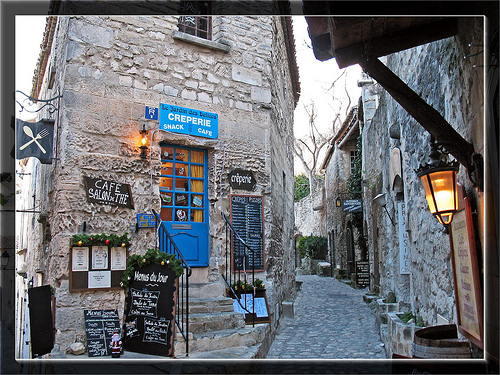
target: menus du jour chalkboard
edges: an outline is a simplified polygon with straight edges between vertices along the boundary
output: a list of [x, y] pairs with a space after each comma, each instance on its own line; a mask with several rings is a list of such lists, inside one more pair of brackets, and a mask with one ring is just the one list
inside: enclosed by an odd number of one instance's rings
[[[248, 258], [248, 263], [244, 266], [250, 269], [254, 266], [256, 270], [264, 270], [264, 247], [263, 224], [263, 196], [231, 195], [231, 219], [233, 228], [240, 238], [250, 247], [252, 251], [247, 250]], [[243, 256], [245, 252], [245, 246], [233, 236], [232, 243], [234, 270], [243, 271]]]
[[125, 349], [134, 352], [164, 356], [173, 356], [174, 321], [175, 316], [176, 277], [174, 271], [169, 267], [152, 263], [140, 268], [135, 269], [133, 278], [130, 283], [126, 299], [125, 323], [123, 340]]

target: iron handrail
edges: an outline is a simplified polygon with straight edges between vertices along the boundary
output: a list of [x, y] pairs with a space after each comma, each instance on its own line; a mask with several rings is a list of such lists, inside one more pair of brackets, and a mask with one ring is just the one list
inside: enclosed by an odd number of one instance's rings
[[180, 260], [185, 272], [180, 276], [179, 285], [176, 291], [176, 307], [175, 322], [186, 343], [186, 357], [189, 353], [189, 278], [192, 274], [192, 270], [163, 223], [160, 216], [153, 208], [152, 212], [156, 220], [158, 245], [161, 243], [161, 240], [165, 241], [165, 246], [161, 250], [174, 255]]
[[[228, 245], [228, 228], [234, 238], [240, 242], [244, 247], [243, 257], [241, 259], [245, 283], [248, 278], [245, 266], [247, 262], [247, 254], [246, 249], [247, 249], [254, 253], [254, 251], [241, 237], [236, 231], [224, 213], [220, 212], [226, 224], [226, 263], [225, 272], [222, 276], [225, 281], [227, 286], [233, 297], [244, 311], [245, 311], [252, 315], [252, 325], [255, 326], [255, 303], [252, 303], [252, 312], [247, 307], [247, 301], [245, 298], [244, 305], [236, 292], [231, 285], [232, 281], [236, 282], [236, 271], [233, 270], [233, 263], [236, 263], [234, 257], [232, 259], [228, 259], [229, 251], [232, 247]], [[251, 281], [253, 299], [255, 299], [255, 265], [252, 260], [252, 266], [251, 273], [252, 283]], [[241, 281], [241, 272], [238, 272], [238, 281]], [[234, 252], [232, 256], [235, 256]]]

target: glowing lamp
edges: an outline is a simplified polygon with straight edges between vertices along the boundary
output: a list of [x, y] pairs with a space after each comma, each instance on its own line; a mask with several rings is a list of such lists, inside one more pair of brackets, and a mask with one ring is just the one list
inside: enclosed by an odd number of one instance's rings
[[450, 163], [443, 161], [440, 157], [440, 153], [435, 145], [431, 145], [432, 149], [431, 156], [431, 162], [420, 166], [416, 172], [422, 183], [426, 196], [430, 211], [438, 220], [442, 224], [446, 227], [452, 222], [453, 216], [458, 209], [457, 175], [459, 168], [459, 164], [457, 161]]
[[147, 148], [148, 150], [147, 141], [148, 141], [147, 136], [148, 132], [145, 128], [145, 124], [143, 124], [142, 130], [139, 131], [142, 137], [141, 142], [141, 146], [139, 147], [141, 151], [140, 157], [143, 159], [147, 158]]

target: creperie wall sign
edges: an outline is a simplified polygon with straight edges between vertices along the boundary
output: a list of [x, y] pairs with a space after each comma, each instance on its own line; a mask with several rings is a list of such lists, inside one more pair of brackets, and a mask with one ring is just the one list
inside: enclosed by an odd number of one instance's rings
[[106, 180], [99, 178], [92, 178], [84, 176], [85, 185], [88, 202], [109, 205], [119, 206], [129, 208], [134, 208], [130, 186], [127, 184]]

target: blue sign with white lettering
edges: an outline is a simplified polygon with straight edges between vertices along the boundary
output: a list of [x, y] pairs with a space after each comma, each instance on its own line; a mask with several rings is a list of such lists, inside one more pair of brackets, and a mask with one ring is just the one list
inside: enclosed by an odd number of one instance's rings
[[215, 139], [218, 138], [218, 114], [192, 109], [165, 104], [161, 103], [159, 111], [159, 128], [162, 130], [178, 133]]
[[145, 119], [156, 120], [157, 122], [158, 118], [158, 108], [153, 107], [145, 106]]
[[137, 227], [140, 228], [152, 228], [156, 227], [156, 220], [153, 214], [139, 213], [141, 214], [137, 214]]

